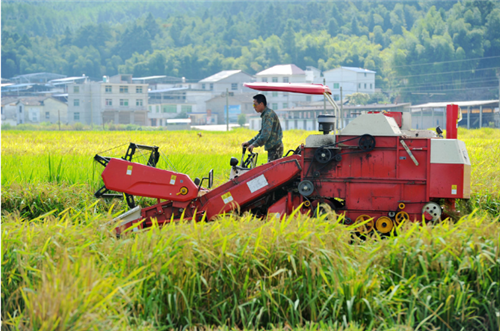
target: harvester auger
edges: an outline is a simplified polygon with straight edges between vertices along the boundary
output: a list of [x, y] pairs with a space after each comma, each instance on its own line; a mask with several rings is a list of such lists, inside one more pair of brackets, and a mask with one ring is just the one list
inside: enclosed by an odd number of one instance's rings
[[[333, 105], [334, 113], [318, 115], [319, 130], [324, 134], [314, 134], [307, 137], [305, 143], [282, 158], [256, 167], [257, 154], [249, 154], [246, 162], [242, 156], [240, 168], [236, 157], [230, 160], [231, 172], [229, 181], [216, 188], [211, 188], [213, 173], [208, 176], [209, 183], [207, 188], [202, 187], [203, 181], [198, 180], [194, 182], [185, 174], [155, 168], [156, 162], [148, 165], [137, 164], [126, 159], [105, 158], [102, 176], [105, 185], [101, 190], [111, 190], [133, 196], [157, 198], [157, 203], [149, 207], [131, 206], [130, 210], [117, 218], [121, 220], [117, 229], [118, 234], [132, 226], [134, 231], [152, 226], [154, 221], [161, 225], [183, 219], [198, 221], [203, 220], [210, 221], [227, 212], [249, 212], [261, 216], [272, 214], [281, 217], [299, 208], [300, 213], [313, 215], [322, 205], [327, 205], [338, 214], [344, 214], [344, 224], [368, 221], [360, 228], [362, 232], [377, 231], [382, 234], [389, 234], [395, 226], [403, 221], [437, 221], [443, 217], [443, 203], [453, 212], [456, 199], [468, 199], [470, 195], [470, 175], [471, 167], [465, 144], [456, 138], [456, 130], [459, 108], [453, 104], [447, 107], [447, 140], [428, 130], [411, 130], [411, 114], [403, 112], [368, 113], [360, 115], [338, 132], [339, 108], [333, 99], [329, 87], [319, 84], [248, 83], [244, 85], [260, 91], [278, 91], [322, 95]], [[157, 160], [159, 153], [157, 148], [153, 150], [151, 158]]]

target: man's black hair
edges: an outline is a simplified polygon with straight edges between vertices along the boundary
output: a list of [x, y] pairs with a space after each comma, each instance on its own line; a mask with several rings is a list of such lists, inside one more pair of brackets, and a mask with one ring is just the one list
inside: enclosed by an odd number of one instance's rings
[[256, 95], [252, 98], [258, 102], [256, 103], [263, 103], [265, 107], [266, 105], [267, 107], [267, 102], [266, 97], [262, 94], [258, 94]]

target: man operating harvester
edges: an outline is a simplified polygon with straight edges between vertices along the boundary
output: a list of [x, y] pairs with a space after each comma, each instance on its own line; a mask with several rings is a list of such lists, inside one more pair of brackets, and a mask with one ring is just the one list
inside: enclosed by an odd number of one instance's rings
[[255, 147], [263, 146], [268, 153], [268, 162], [281, 158], [284, 150], [282, 140], [283, 135], [281, 126], [278, 117], [274, 111], [267, 107], [266, 97], [261, 94], [253, 96], [253, 105], [256, 112], [261, 114], [262, 122], [261, 129], [257, 135], [247, 142], [242, 143], [242, 147], [247, 147], [251, 153]]

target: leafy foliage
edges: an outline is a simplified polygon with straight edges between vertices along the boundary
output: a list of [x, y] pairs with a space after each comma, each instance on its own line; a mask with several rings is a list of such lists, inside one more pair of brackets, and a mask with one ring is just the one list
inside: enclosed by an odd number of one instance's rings
[[328, 70], [341, 65], [367, 68], [376, 71], [376, 86], [394, 98], [400, 95], [409, 101], [417, 101], [423, 93], [425, 98], [477, 98], [497, 98], [496, 70], [500, 65], [500, 3], [491, 1], [437, 2], [272, 2], [268, 3], [236, 2], [191, 2], [179, 4], [170, 2], [122, 3], [118, 7], [115, 1], [90, 3], [68, 1], [64, 2], [2, 2], [2, 76], [6, 78], [21, 74], [45, 71], [77, 76], [84, 74], [93, 78], [120, 73], [132, 73], [136, 76], [159, 75], [182, 76], [195, 81], [225, 69], [240, 69], [252, 74], [278, 63], [293, 63], [304, 69], [308, 66], [315, 66], [322, 70]]

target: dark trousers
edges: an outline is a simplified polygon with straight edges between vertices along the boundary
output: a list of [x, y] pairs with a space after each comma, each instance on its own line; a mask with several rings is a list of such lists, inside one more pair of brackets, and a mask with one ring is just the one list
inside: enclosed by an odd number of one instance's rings
[[281, 144], [279, 145], [275, 148], [268, 150], [268, 162], [270, 162], [278, 159], [283, 157], [284, 149], [283, 143], [279, 143]]

